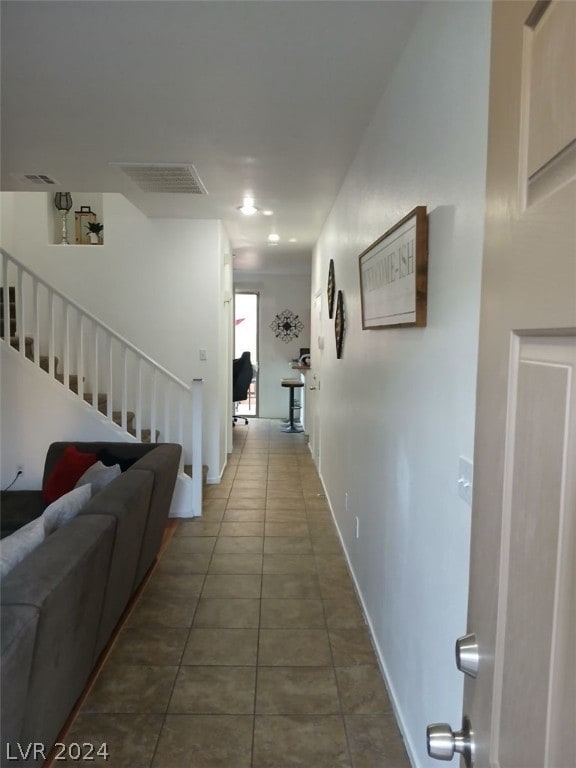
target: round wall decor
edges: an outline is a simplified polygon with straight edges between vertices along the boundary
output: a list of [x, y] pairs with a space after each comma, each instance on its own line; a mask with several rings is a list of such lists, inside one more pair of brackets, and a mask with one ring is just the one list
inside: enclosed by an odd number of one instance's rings
[[270, 328], [274, 331], [276, 337], [287, 343], [299, 336], [304, 327], [303, 323], [300, 320], [298, 315], [289, 310], [284, 310], [276, 315], [274, 321], [270, 324]]

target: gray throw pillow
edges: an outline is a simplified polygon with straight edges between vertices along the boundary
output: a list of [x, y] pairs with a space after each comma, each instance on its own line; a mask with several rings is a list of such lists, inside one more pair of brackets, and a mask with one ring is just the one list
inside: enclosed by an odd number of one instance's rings
[[101, 461], [97, 461], [87, 469], [77, 482], [75, 488], [88, 484], [92, 485], [92, 495], [94, 495], [117, 477], [121, 473], [121, 469], [119, 463], [112, 466], [106, 466]]
[[62, 496], [46, 508], [42, 516], [44, 523], [45, 534], [49, 535], [59, 528], [73, 519], [89, 501], [91, 497], [91, 485], [88, 484], [72, 490]]
[[31, 552], [43, 542], [45, 537], [45, 533], [43, 516], [33, 520], [5, 538], [0, 541], [0, 577], [4, 578], [9, 572]]

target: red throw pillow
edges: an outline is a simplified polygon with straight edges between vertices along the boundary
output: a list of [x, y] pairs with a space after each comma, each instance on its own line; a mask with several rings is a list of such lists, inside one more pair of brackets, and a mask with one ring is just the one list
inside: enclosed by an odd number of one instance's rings
[[74, 445], [70, 445], [64, 451], [46, 482], [43, 489], [43, 499], [45, 503], [50, 504], [73, 489], [84, 472], [97, 461], [97, 457], [95, 453], [85, 453], [78, 451]]

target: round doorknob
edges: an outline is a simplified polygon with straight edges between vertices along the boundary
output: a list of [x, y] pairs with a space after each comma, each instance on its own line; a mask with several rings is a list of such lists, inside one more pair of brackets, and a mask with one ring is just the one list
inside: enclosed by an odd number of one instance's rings
[[473, 755], [472, 736], [469, 720], [465, 717], [463, 721], [463, 729], [454, 733], [448, 724], [443, 723], [432, 724], [427, 727], [427, 749], [429, 756], [435, 759], [447, 761], [451, 761], [456, 752], [463, 755], [465, 763], [468, 768], [473, 764], [472, 759]]
[[427, 749], [429, 756], [435, 759], [448, 761], [453, 759], [455, 751], [455, 739], [454, 734], [451, 728], [448, 724], [443, 723], [441, 724], [432, 724], [427, 727]]

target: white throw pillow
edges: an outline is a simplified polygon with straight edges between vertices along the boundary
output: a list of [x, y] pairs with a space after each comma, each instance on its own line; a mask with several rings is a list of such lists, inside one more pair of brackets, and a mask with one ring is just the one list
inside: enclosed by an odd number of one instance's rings
[[82, 509], [89, 501], [91, 497], [91, 485], [88, 484], [72, 490], [62, 496], [47, 507], [42, 516], [44, 523], [44, 529], [47, 536], [51, 534], [58, 528], [72, 520]]
[[45, 537], [44, 521], [42, 516], [40, 516], [0, 541], [0, 576], [3, 578], [20, 562], [31, 552], [43, 542]]
[[92, 487], [92, 495], [94, 495], [118, 476], [121, 472], [120, 465], [116, 464], [112, 466], [105, 466], [100, 460], [88, 468], [76, 483], [75, 488], [77, 488], [90, 483]]

